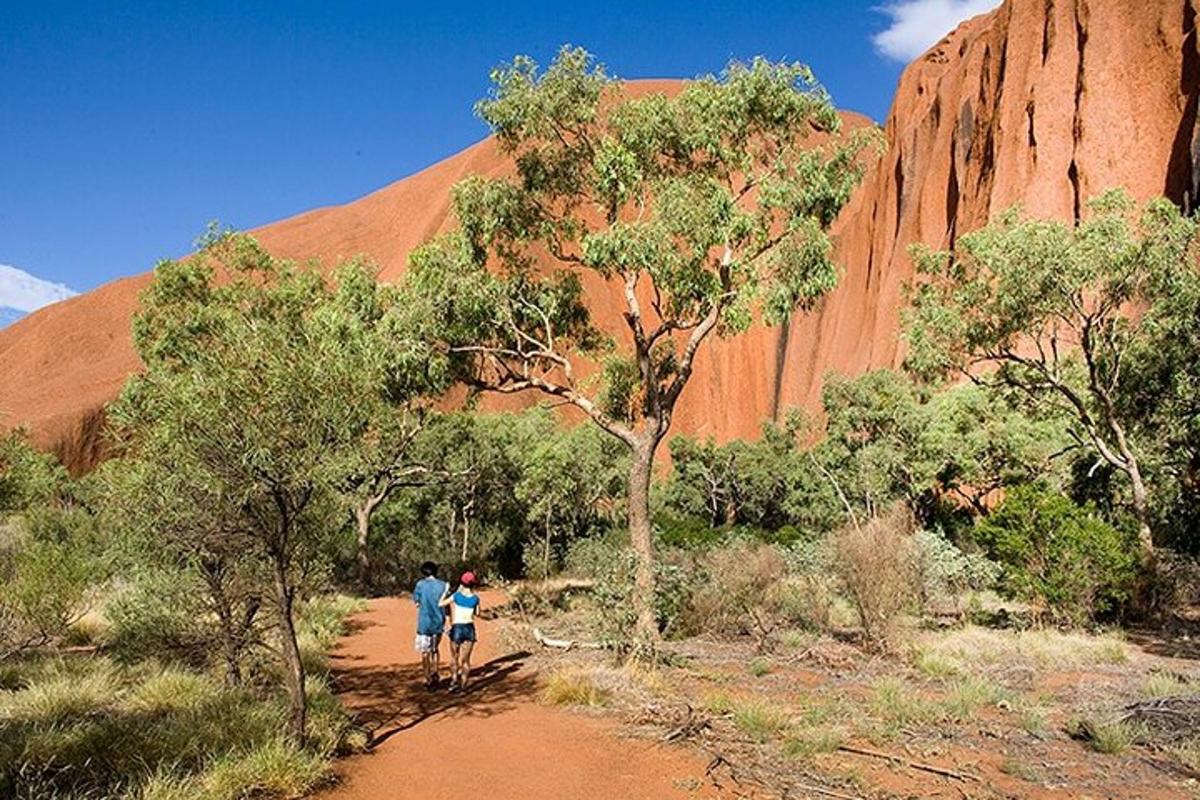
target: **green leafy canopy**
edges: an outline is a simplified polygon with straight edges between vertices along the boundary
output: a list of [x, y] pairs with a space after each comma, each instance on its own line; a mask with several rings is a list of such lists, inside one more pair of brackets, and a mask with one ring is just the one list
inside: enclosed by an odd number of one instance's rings
[[[492, 71], [493, 92], [475, 107], [515, 163], [515, 173], [501, 177], [471, 177], [456, 185], [452, 200], [457, 229], [419, 248], [412, 256], [407, 307], [423, 306], [424, 319], [437, 321], [419, 332], [440, 342], [448, 372], [479, 387], [507, 391], [536, 388], [577, 405], [613, 433], [644, 418], [665, 421], [691, 371], [696, 349], [710, 332], [728, 336], [747, 329], [759, 308], [767, 321], [776, 322], [822, 297], [837, 281], [826, 230], [861, 175], [860, 153], [873, 135], [832, 136], [817, 148], [804, 140], [813, 132], [836, 134], [841, 122], [827, 95], [803, 64], [733, 63], [721, 75], [699, 78], [672, 94], [619, 84], [584, 50], [565, 46], [546, 70], [524, 56]], [[601, 331], [584, 300], [605, 281], [624, 290], [623, 328]], [[604, 389], [588, 394], [574, 375], [572, 359], [581, 354], [604, 361]], [[632, 339], [632, 353], [614, 344]]]

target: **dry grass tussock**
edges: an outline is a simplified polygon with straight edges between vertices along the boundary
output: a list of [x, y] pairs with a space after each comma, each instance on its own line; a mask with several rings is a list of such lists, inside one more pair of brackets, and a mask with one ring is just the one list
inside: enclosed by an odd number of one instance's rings
[[914, 637], [910, 645], [910, 660], [919, 671], [932, 677], [958, 677], [974, 675], [996, 675], [1008, 671], [1021, 670], [1039, 672], [1055, 669], [1075, 669], [1126, 663], [1130, 658], [1130, 647], [1119, 635], [1110, 633], [1098, 635], [1048, 629], [1015, 632], [968, 626], [961, 629], [942, 632], [924, 632]]
[[597, 707], [606, 705], [610, 694], [598, 684], [593, 670], [577, 667], [558, 670], [549, 676], [542, 691], [542, 700], [551, 705]]

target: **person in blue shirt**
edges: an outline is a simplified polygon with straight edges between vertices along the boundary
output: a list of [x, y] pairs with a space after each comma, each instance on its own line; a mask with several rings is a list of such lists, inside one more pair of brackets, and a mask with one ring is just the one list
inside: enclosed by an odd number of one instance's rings
[[415, 644], [416, 651], [421, 654], [423, 672], [426, 688], [433, 689], [437, 687], [439, 680], [439, 654], [440, 642], [445, 624], [445, 613], [439, 601], [448, 593], [449, 585], [437, 577], [438, 565], [427, 560], [420, 568], [422, 577], [415, 585], [412, 595], [417, 611], [417, 620]]

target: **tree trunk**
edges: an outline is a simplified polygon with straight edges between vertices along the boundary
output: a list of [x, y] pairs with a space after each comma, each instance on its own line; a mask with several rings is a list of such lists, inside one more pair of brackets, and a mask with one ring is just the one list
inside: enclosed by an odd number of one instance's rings
[[471, 515], [474, 505], [474, 497], [463, 507], [463, 530], [460, 559], [461, 563], [465, 565], [467, 561], [469, 548], [470, 526]]
[[306, 713], [305, 676], [294, 625], [293, 592], [288, 580], [286, 565], [281, 557], [275, 556], [273, 560], [274, 581], [279, 618], [280, 644], [285, 674], [285, 682], [288, 694], [288, 711], [287, 736], [296, 747], [303, 747], [306, 737]]
[[634, 653], [639, 657], [654, 657], [661, 642], [655, 611], [655, 557], [652, 525], [650, 517], [650, 491], [655, 443], [652, 439], [633, 446], [630, 474], [628, 520], [632, 547], [637, 558], [632, 602], [636, 617], [634, 636]]
[[1128, 461], [1128, 474], [1131, 482], [1132, 492], [1132, 502], [1134, 513], [1139, 525], [1138, 536], [1141, 558], [1144, 565], [1149, 566], [1153, 564], [1156, 558], [1155, 547], [1153, 542], [1149, 511], [1148, 493], [1136, 459], [1130, 457]]
[[221, 587], [210, 580], [210, 593], [220, 629], [222, 645], [222, 652], [225, 663], [225, 683], [230, 686], [241, 686], [242, 678], [240, 670], [240, 653], [241, 649], [233, 615], [233, 611]]
[[545, 527], [543, 558], [543, 580], [549, 580], [551, 541], [551, 534], [552, 532], [549, 515], [545, 519]]
[[371, 578], [371, 565], [368, 544], [369, 527], [373, 504], [367, 501], [355, 507], [354, 511], [356, 526], [356, 557], [358, 582], [361, 587], [368, 590], [372, 587]]

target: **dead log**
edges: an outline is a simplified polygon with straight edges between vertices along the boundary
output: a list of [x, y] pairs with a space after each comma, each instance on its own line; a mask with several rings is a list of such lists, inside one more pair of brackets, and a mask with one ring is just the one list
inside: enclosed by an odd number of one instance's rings
[[538, 627], [532, 627], [532, 635], [537, 642], [545, 647], [567, 650], [578, 648], [583, 649], [605, 649], [606, 646], [602, 643], [596, 642], [590, 642], [567, 639], [561, 639], [546, 637]]
[[910, 768], [964, 781], [970, 780], [975, 781], [980, 780], [976, 776], [933, 765], [915, 761], [893, 754], [847, 745], [838, 746], [839, 751], [885, 760], [901, 764]]

